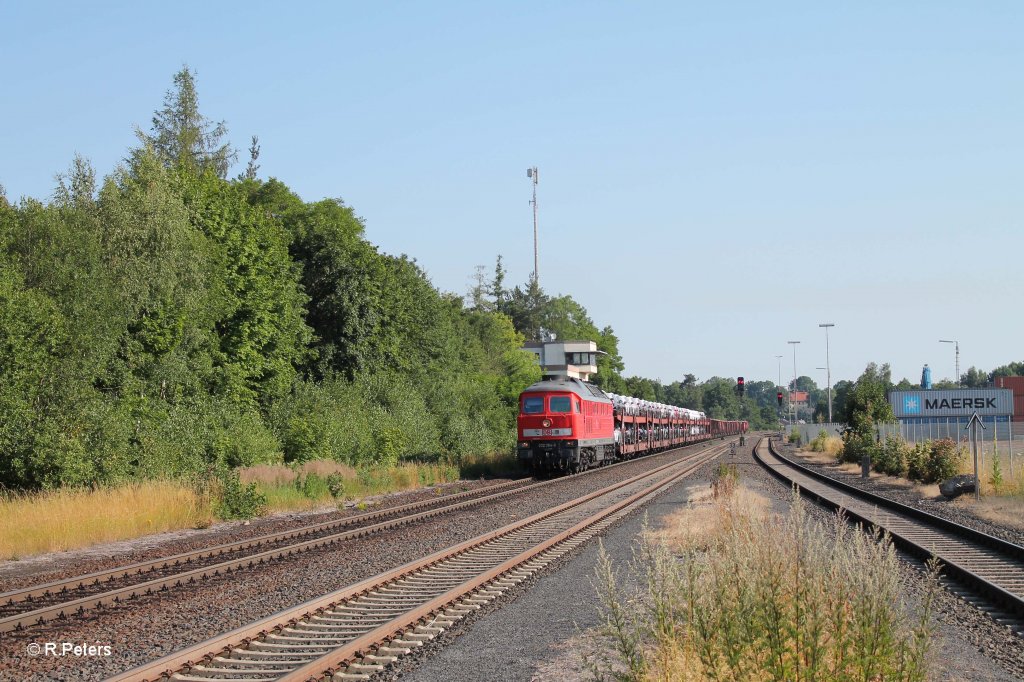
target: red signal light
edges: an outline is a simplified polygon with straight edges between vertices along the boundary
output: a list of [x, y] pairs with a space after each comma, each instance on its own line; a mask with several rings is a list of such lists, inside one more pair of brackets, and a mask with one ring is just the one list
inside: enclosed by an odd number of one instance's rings
[[777, 391], [777, 401], [779, 406], [781, 407], [783, 402], [783, 394], [780, 390], [778, 393]]

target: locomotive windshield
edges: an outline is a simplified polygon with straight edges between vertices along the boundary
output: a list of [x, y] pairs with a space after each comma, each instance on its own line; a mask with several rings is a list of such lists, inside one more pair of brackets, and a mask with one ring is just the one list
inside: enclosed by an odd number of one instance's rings
[[542, 413], [544, 409], [544, 398], [541, 396], [536, 396], [532, 397], [525, 397], [523, 403], [523, 414], [535, 414]]
[[552, 396], [550, 399], [550, 411], [553, 413], [566, 413], [571, 412], [571, 399], [567, 396]]

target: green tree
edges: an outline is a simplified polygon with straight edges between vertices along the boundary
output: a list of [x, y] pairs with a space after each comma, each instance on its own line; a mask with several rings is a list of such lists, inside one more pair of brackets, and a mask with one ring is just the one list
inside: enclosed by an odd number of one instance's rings
[[990, 382], [990, 373], [979, 370], [972, 366], [968, 371], [961, 376], [961, 382], [965, 388], [983, 388], [988, 386]]
[[137, 128], [136, 135], [143, 144], [142, 151], [150, 148], [166, 166], [178, 168], [195, 175], [211, 170], [219, 178], [226, 178], [229, 167], [238, 156], [229, 143], [223, 141], [228, 129], [223, 121], [214, 123], [200, 113], [194, 72], [186, 65], [173, 76], [174, 87], [166, 93], [163, 108], [154, 113], [151, 130], [148, 134]]
[[875, 424], [894, 421], [895, 417], [886, 395], [892, 388], [890, 367], [886, 363], [880, 367], [874, 363], [869, 363], [854, 385], [844, 397], [842, 418], [856, 436], [868, 437], [873, 434]]
[[288, 392], [297, 376], [297, 369], [308, 364], [312, 355], [309, 347], [313, 338], [312, 331], [305, 321], [305, 309], [308, 299], [300, 284], [300, 267], [292, 261], [289, 252], [290, 236], [272, 215], [251, 205], [246, 187], [226, 182], [207, 173], [187, 180], [184, 195], [192, 223], [214, 244], [219, 256], [223, 276], [225, 309], [215, 323], [219, 339], [213, 365], [217, 368], [218, 389], [238, 401], [260, 401], [263, 405]]
[[994, 369], [991, 374], [992, 379], [1010, 376], [1020, 376], [1024, 375], [1024, 361], [1019, 362], [1012, 362]]

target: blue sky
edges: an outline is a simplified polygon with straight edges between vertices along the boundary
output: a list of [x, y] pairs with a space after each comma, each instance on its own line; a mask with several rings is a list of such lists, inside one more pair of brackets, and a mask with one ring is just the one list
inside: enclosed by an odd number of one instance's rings
[[962, 370], [1024, 360], [1022, 173], [1024, 160], [1024, 3], [931, 2], [792, 3], [434, 2], [226, 3], [6, 3], [1, 9], [5, 105], [0, 111], [0, 180], [10, 197], [46, 198], [77, 151], [106, 175], [134, 143], [133, 126], [147, 127], [175, 73], [185, 62], [196, 70], [204, 114], [227, 123], [242, 169], [250, 135], [261, 138], [261, 177], [277, 176], [307, 200], [339, 196], [366, 220], [368, 238], [387, 252], [413, 255], [440, 289], [465, 293], [475, 267], [503, 254], [512, 282], [525, 281], [533, 265], [528, 166], [540, 167], [541, 283], [549, 293], [569, 293], [586, 306], [597, 324], [615, 327], [629, 372], [671, 381], [686, 374], [777, 379], [777, 354], [783, 354], [783, 380], [793, 372], [790, 340], [799, 340], [796, 369], [824, 383], [825, 341], [820, 322], [835, 322], [830, 338], [833, 380], [856, 377], [869, 361], [891, 362], [896, 376], [917, 380], [926, 361], [937, 378], [953, 376], [953, 349], [938, 338], [960, 340]]

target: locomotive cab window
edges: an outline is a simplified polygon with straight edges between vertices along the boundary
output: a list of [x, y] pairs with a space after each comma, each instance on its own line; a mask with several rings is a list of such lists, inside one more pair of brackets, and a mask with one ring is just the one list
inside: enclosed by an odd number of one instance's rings
[[580, 405], [580, 401], [576, 400], [575, 400], [573, 404], [574, 404], [576, 414], [581, 412]]
[[552, 396], [550, 399], [550, 411], [553, 413], [566, 413], [571, 412], [570, 398], [567, 396]]
[[544, 400], [542, 396], [535, 396], [533, 397], [526, 397], [523, 401], [523, 414], [538, 414], [544, 412]]

